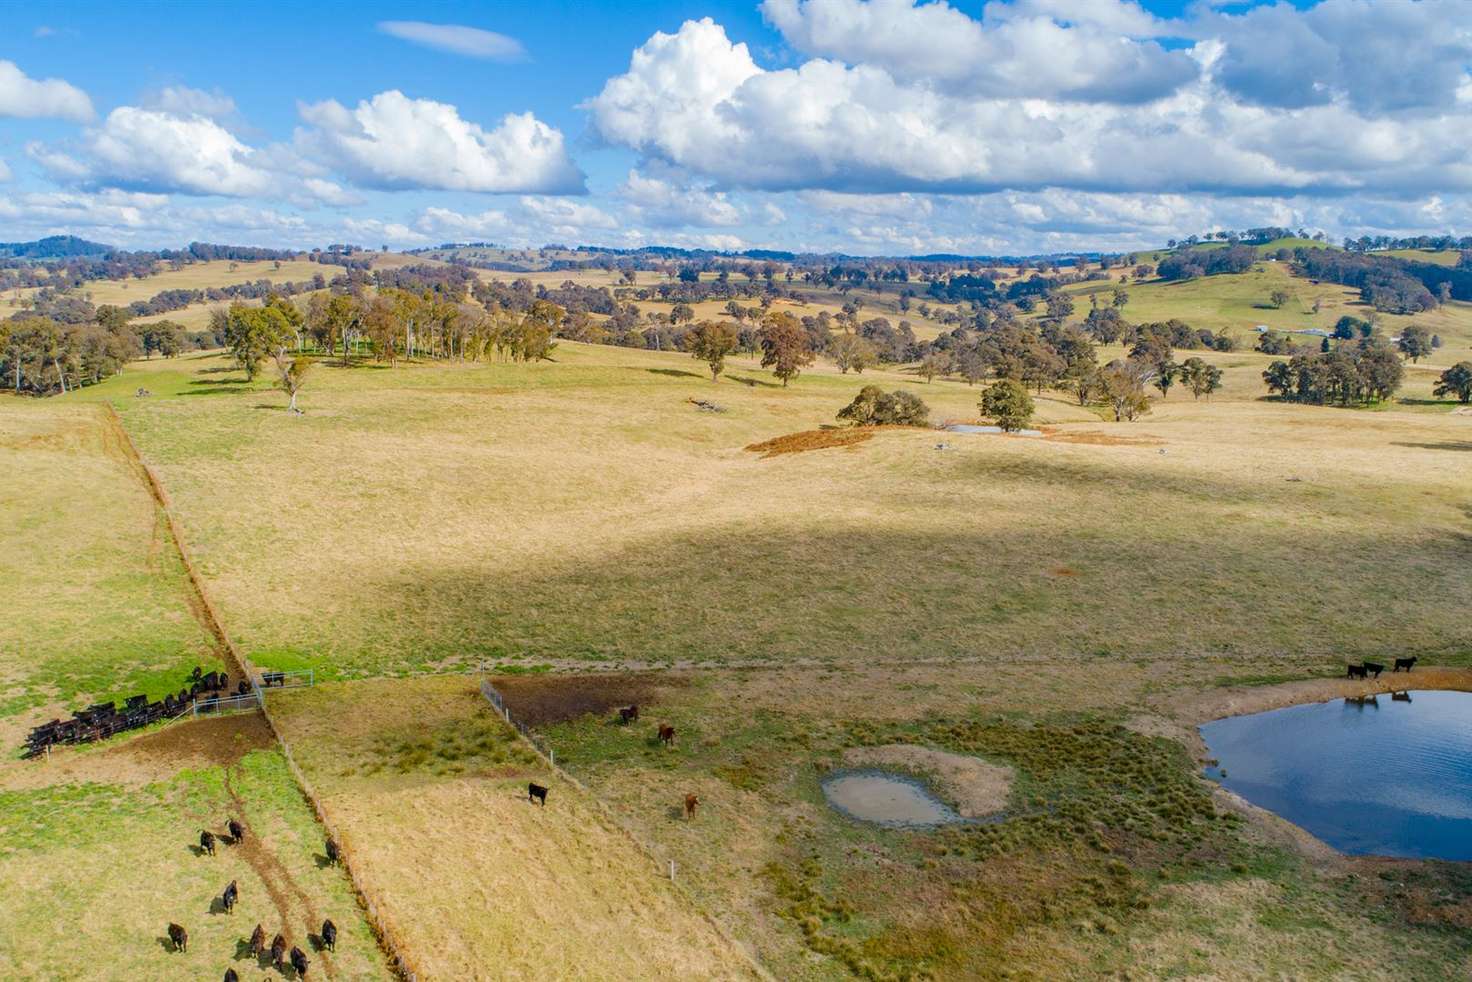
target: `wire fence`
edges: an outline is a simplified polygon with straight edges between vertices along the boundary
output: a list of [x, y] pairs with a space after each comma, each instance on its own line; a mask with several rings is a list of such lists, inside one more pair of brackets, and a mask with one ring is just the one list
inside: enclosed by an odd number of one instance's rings
[[756, 975], [767, 982], [775, 982], [775, 978], [746, 946], [733, 936], [677, 878], [676, 862], [656, 846], [638, 834], [582, 782], [557, 764], [554, 750], [547, 746], [524, 724], [515, 719], [504, 698], [488, 679], [482, 679], [479, 687], [482, 694], [496, 711], [520, 734], [557, 777], [577, 788], [608, 825], [626, 838], [652, 862], [659, 877], [667, 876], [672, 887], [733, 950], [739, 953]]

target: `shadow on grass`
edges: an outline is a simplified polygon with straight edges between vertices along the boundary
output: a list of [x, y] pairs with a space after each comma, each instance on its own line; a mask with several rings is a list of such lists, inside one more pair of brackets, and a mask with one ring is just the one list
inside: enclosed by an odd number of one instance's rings
[[643, 371], [653, 374], [679, 378], [689, 377], [692, 378], [703, 379], [704, 375], [694, 372], [674, 369], [654, 368], [648, 368]]
[[784, 387], [780, 383], [766, 380], [758, 379], [743, 376], [727, 375], [731, 380], [752, 387], [759, 386], [769, 388], [780, 388]]
[[1392, 441], [1392, 445], [1402, 447], [1432, 450], [1449, 451], [1472, 452], [1472, 441], [1446, 441], [1430, 443], [1404, 442]]

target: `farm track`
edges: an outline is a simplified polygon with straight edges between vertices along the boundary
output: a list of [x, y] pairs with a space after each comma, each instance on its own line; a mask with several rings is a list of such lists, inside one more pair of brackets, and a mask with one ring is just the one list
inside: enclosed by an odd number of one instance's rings
[[[232, 674], [249, 679], [256, 677], [253, 668], [231, 640], [188, 551], [168, 494], [155, 472], [144, 461], [111, 403], [104, 403], [104, 443], [109, 453], [122, 457], [141, 478], [165, 521], [171, 538], [185, 568], [189, 585], [189, 607], [216, 645], [217, 652]], [[306, 909], [309, 931], [318, 912], [280, 863], [264, 849], [247, 850], [246, 857], [268, 890], [284, 924], [290, 921], [289, 906], [283, 887], [289, 887]], [[402, 976], [413, 981], [418, 975], [375, 913], [376, 909], [353, 871], [346, 847], [340, 860], [351, 881], [361, 909], [390, 965]], [[260, 711], [284, 756], [298, 788], [329, 835], [332, 830], [320, 801], [306, 780], [262, 698]], [[330, 961], [323, 957], [329, 979], [334, 976]], [[231, 798], [244, 807], [227, 783]]]

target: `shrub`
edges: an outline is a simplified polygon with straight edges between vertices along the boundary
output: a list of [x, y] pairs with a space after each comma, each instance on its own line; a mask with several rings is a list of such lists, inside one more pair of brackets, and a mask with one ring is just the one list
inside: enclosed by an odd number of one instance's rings
[[886, 393], [874, 384], [863, 387], [854, 400], [837, 414], [837, 418], [857, 426], [894, 425], [926, 426], [929, 421], [929, 409], [922, 400], [910, 393], [900, 390]]

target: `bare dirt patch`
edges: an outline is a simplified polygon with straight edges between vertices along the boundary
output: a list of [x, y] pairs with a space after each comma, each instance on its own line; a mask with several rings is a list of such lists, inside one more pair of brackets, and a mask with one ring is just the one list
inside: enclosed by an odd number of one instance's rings
[[844, 753], [845, 764], [895, 767], [920, 773], [930, 778], [942, 796], [949, 799], [963, 818], [975, 818], [993, 814], [1005, 808], [1015, 774], [1010, 767], [994, 764], [975, 757], [905, 744], [893, 744], [884, 746], [851, 748]]
[[744, 450], [759, 453], [766, 459], [782, 455], [824, 449], [844, 447], [852, 448], [872, 438], [875, 432], [874, 428], [858, 428], [807, 430], [747, 445]]
[[615, 709], [631, 705], [647, 706], [658, 702], [661, 689], [689, 684], [684, 677], [655, 673], [613, 675], [515, 676], [493, 678], [491, 682], [502, 695], [515, 720], [531, 726], [545, 726], [587, 715], [611, 714]]
[[250, 751], [274, 747], [274, 738], [261, 714], [251, 713], [177, 722], [157, 730], [100, 747], [57, 748], [49, 759], [7, 762], [0, 772], [0, 787], [12, 790], [32, 789], [70, 783], [98, 782], [140, 787], [168, 779], [180, 771], [215, 766], [232, 767]]
[[1135, 437], [1119, 436], [1098, 431], [1081, 431], [1061, 430], [1046, 426], [1042, 428], [1045, 439], [1055, 442], [1103, 446], [1161, 446], [1165, 444], [1164, 440], [1148, 437]]

